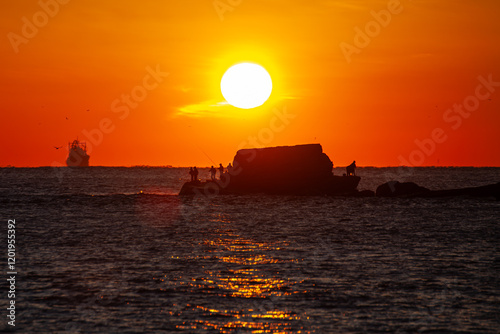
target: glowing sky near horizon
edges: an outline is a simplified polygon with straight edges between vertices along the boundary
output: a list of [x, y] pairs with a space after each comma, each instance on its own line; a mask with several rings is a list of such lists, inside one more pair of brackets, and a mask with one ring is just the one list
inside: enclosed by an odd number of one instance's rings
[[[202, 1], [84, 1], [43, 0], [0, 3], [0, 28], [2, 56], [0, 166], [45, 166], [65, 164], [67, 143], [77, 137], [89, 143], [91, 165], [145, 165], [204, 166], [212, 164], [209, 159], [226, 164], [231, 161], [237, 149], [252, 146], [271, 146], [320, 143], [337, 167], [356, 160], [359, 166], [395, 166], [402, 163], [418, 166], [500, 166], [498, 125], [500, 121], [500, 42], [500, 1], [368, 1], [240, 1]], [[273, 92], [270, 99], [260, 107], [246, 111], [227, 104], [220, 90], [220, 78], [229, 67], [242, 61], [263, 65], [272, 78]]]

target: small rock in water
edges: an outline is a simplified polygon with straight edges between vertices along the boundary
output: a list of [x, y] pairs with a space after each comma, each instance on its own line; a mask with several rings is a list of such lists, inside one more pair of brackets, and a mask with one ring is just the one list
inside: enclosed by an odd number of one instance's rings
[[376, 188], [376, 196], [381, 197], [407, 196], [414, 195], [422, 195], [430, 192], [430, 190], [424, 187], [419, 186], [412, 182], [403, 182], [403, 183], [396, 181], [390, 181], [383, 184]]

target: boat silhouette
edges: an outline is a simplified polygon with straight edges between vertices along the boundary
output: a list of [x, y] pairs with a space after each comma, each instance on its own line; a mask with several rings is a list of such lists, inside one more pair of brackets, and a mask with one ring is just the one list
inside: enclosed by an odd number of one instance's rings
[[89, 166], [89, 161], [90, 157], [87, 153], [87, 148], [85, 142], [81, 142], [77, 139], [72, 142], [68, 143], [68, 147], [69, 153], [66, 162], [67, 166], [72, 167], [85, 167]]

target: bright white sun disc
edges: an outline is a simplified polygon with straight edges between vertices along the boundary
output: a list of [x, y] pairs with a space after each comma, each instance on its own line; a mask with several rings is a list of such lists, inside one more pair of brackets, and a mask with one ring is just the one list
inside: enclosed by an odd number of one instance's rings
[[221, 80], [221, 92], [228, 103], [236, 107], [244, 109], [249, 109], [257, 107], [263, 104], [270, 97], [272, 90], [272, 81], [270, 75], [262, 66], [251, 63], [241, 63], [231, 67], [226, 71]]

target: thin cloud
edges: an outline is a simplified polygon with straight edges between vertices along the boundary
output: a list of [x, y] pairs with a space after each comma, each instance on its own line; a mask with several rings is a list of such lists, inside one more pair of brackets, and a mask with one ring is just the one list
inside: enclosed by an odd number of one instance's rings
[[[176, 111], [175, 116], [180, 116], [197, 118], [206, 117], [234, 117], [238, 114], [235, 114], [235, 107], [224, 101], [210, 100], [199, 103], [192, 104], [184, 106], [177, 108], [177, 113]], [[295, 96], [287, 95], [267, 102], [275, 103], [279, 101], [288, 100], [292, 100], [301, 99], [301, 97]]]
[[212, 100], [194, 104], [187, 105], [177, 109], [176, 116], [180, 116], [195, 117], [195, 118], [202, 117], [226, 117], [231, 116], [231, 112], [234, 112], [234, 107], [230, 105], [225, 101], [220, 101]]

